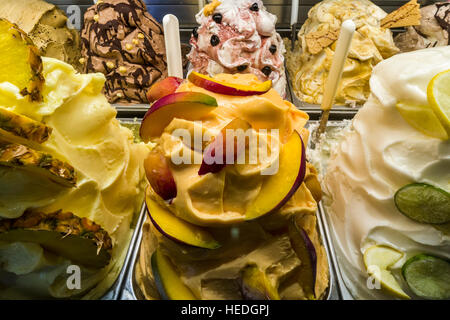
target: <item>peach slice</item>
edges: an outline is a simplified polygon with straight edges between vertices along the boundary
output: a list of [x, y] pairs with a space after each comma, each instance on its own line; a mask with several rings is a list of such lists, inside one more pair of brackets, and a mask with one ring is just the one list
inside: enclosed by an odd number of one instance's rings
[[157, 82], [153, 84], [150, 88], [147, 93], [147, 98], [149, 103], [152, 103], [170, 94], [175, 93], [178, 88], [183, 81], [183, 79], [176, 77], [168, 77], [163, 80]]
[[220, 247], [220, 244], [214, 239], [210, 233], [200, 227], [189, 223], [177, 217], [172, 213], [160, 205], [146, 194], [146, 204], [150, 218], [153, 224], [163, 235], [176, 242], [196, 247], [208, 249], [216, 249]]
[[288, 233], [291, 241], [292, 247], [302, 262], [301, 269], [299, 273], [299, 280], [305, 293], [309, 299], [315, 299], [315, 288], [317, 269], [317, 253], [313, 243], [305, 230], [297, 225], [294, 216], [289, 224]]
[[196, 120], [200, 120], [205, 117], [218, 106], [215, 98], [202, 93], [192, 92], [180, 92], [168, 95], [154, 102], [144, 117], [140, 129], [140, 135], [143, 141], [147, 142], [152, 139], [160, 136], [167, 125], [171, 122], [173, 118], [178, 118], [192, 121]]
[[159, 150], [153, 149], [148, 156], [144, 161], [144, 167], [148, 181], [153, 189], [161, 198], [165, 200], [169, 200], [175, 198], [177, 194], [177, 188], [173, 176], [166, 158], [164, 156]]
[[153, 275], [155, 279], [155, 283], [159, 293], [164, 300], [196, 300], [196, 298], [192, 292], [182, 281], [177, 271], [171, 261], [158, 249], [152, 254], [151, 260], [151, 264]]
[[270, 282], [266, 274], [262, 271], [255, 265], [248, 265], [242, 270], [241, 281], [241, 289], [243, 297], [247, 300], [280, 300], [277, 288], [274, 287]]
[[261, 83], [256, 85], [245, 85], [222, 82], [215, 79], [211, 77], [193, 71], [188, 75], [188, 80], [197, 86], [205, 89], [212, 92], [220, 94], [235, 96], [245, 96], [260, 95], [265, 93], [269, 91], [272, 87], [272, 81], [270, 80]]
[[297, 131], [294, 131], [287, 143], [282, 146], [279, 158], [279, 170], [275, 175], [267, 176], [256, 199], [246, 208], [245, 219], [252, 220], [275, 211], [279, 209], [287, 202], [300, 186], [305, 178], [306, 170], [305, 148], [301, 138]]
[[[227, 143], [233, 143], [233, 152], [234, 164], [241, 153], [245, 151], [245, 147], [248, 146], [248, 140], [246, 137], [244, 144], [239, 148], [238, 136], [236, 130], [240, 129], [245, 133], [246, 130], [251, 129], [251, 125], [247, 121], [236, 118], [226, 125], [221, 131], [217, 137], [213, 138], [212, 142], [205, 149], [201, 166], [198, 172], [199, 175], [203, 175], [209, 173], [216, 173], [221, 171], [226, 166], [227, 154]], [[227, 141], [227, 130], [233, 130], [229, 133], [235, 133], [233, 141]], [[222, 148], [220, 163], [216, 163], [216, 153]]]

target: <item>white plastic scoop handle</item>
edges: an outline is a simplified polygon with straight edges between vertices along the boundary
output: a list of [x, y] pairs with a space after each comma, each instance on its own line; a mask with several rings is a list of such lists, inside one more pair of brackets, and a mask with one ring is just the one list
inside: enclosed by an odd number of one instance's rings
[[205, 5], [205, 0], [198, 0], [198, 10], [201, 11]]
[[166, 53], [168, 68], [168, 76], [183, 78], [183, 70], [181, 52], [181, 45], [179, 27], [179, 22], [177, 17], [171, 14], [166, 14], [163, 19], [163, 24], [165, 39], [165, 43]]
[[345, 20], [342, 24], [339, 37], [337, 42], [336, 49], [333, 59], [331, 67], [324, 89], [324, 94], [322, 104], [321, 106], [322, 110], [331, 110], [335, 97], [338, 88], [342, 77], [343, 70], [350, 47], [351, 43], [356, 27], [352, 20]]
[[297, 23], [298, 21], [299, 4], [299, 0], [292, 0], [291, 13], [291, 20], [290, 24], [291, 26]]

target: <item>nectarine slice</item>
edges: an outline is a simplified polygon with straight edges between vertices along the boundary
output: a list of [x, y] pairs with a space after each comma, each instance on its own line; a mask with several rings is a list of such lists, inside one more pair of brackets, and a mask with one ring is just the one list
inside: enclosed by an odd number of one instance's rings
[[255, 265], [247, 265], [243, 270], [241, 276], [241, 288], [242, 294], [245, 300], [280, 300], [279, 296], [278, 291], [270, 282], [266, 274]]
[[150, 108], [145, 115], [140, 128], [140, 133], [142, 140], [146, 142], [161, 135], [164, 129], [174, 118], [178, 118], [192, 121], [201, 120], [205, 117], [218, 106], [215, 98], [206, 94], [194, 92], [177, 92], [179, 93], [174, 93], [157, 100]]
[[303, 142], [297, 131], [294, 131], [287, 143], [282, 146], [279, 158], [279, 170], [275, 175], [267, 176], [256, 199], [246, 208], [245, 219], [252, 220], [280, 209], [291, 197], [300, 186], [304, 179], [306, 171], [306, 167], [305, 150]]
[[180, 277], [172, 263], [158, 248], [153, 254], [151, 260], [151, 264], [152, 270], [157, 288], [163, 300], [196, 300], [196, 298], [192, 292], [182, 281]]
[[302, 262], [299, 274], [299, 281], [308, 299], [315, 299], [315, 288], [317, 268], [317, 253], [313, 243], [304, 229], [298, 226], [295, 220], [295, 217], [292, 217], [288, 231], [292, 246], [297, 255]]
[[192, 246], [208, 249], [215, 249], [220, 247], [220, 244], [214, 239], [210, 233], [198, 226], [189, 223], [177, 217], [168, 210], [164, 208], [147, 195], [146, 198], [146, 203], [151, 220], [154, 226], [165, 236], [174, 241]]
[[230, 83], [225, 82], [217, 80], [211, 77], [193, 71], [188, 75], [188, 80], [197, 86], [205, 89], [212, 92], [226, 95], [237, 96], [243, 96], [260, 95], [265, 93], [269, 91], [272, 87], [272, 81], [270, 80], [253, 85], [245, 85]]
[[[239, 144], [236, 130], [242, 130], [244, 134], [249, 129], [251, 129], [251, 125], [247, 121], [237, 118], [226, 125], [221, 131], [217, 137], [213, 138], [212, 142], [205, 149], [201, 166], [198, 172], [199, 175], [203, 175], [209, 173], [216, 173], [221, 171], [227, 164], [227, 143], [233, 144], [232, 148], [233, 150], [233, 159], [235, 164], [241, 152], [245, 152], [245, 148], [249, 143], [247, 138], [243, 138], [245, 139], [244, 145], [239, 148], [238, 144]], [[227, 141], [227, 130], [231, 130], [230, 133], [234, 135], [234, 139], [231, 141]], [[216, 154], [219, 156], [218, 151], [222, 148], [220, 163], [217, 163]], [[218, 139], [219, 135], [221, 139]]]
[[144, 161], [144, 167], [148, 181], [153, 189], [162, 199], [167, 200], [174, 199], [177, 195], [177, 187], [167, 160], [162, 153], [162, 152], [156, 149], [153, 149], [148, 156]]
[[149, 103], [152, 103], [170, 94], [175, 93], [178, 88], [183, 81], [183, 79], [176, 77], [168, 77], [164, 79], [153, 84], [150, 88], [147, 93], [147, 98]]

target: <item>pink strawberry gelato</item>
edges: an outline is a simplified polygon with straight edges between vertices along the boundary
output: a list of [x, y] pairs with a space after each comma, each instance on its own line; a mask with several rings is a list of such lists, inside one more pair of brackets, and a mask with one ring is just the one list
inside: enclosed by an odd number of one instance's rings
[[286, 79], [284, 65], [284, 57], [285, 49], [282, 39], [275, 29], [277, 17], [267, 12], [261, 0], [224, 0], [215, 2], [216, 6], [211, 8], [211, 4], [197, 14], [196, 19], [200, 26], [194, 29], [190, 42], [192, 49], [188, 57], [191, 63], [191, 68], [198, 72], [212, 76], [221, 73], [251, 73], [256, 75], [260, 81], [272, 80], [274, 89], [282, 96], [286, 97]]

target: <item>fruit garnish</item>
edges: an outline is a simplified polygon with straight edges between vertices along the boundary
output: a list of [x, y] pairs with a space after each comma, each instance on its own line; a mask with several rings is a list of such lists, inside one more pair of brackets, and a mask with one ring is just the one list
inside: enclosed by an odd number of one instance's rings
[[308, 299], [315, 299], [316, 296], [315, 291], [317, 268], [317, 252], [310, 238], [305, 230], [297, 225], [294, 216], [289, 225], [288, 233], [291, 241], [292, 247], [302, 263], [300, 267], [301, 269], [299, 273], [299, 281]]
[[393, 248], [381, 245], [375, 245], [365, 250], [363, 257], [365, 266], [369, 274], [379, 281], [383, 289], [398, 297], [405, 299], [411, 299], [403, 290], [393, 275], [388, 269], [396, 263], [403, 257], [403, 253]]
[[177, 195], [177, 187], [167, 160], [159, 149], [153, 149], [148, 155], [144, 162], [144, 167], [146, 174], [146, 176], [153, 190], [164, 200], [169, 200], [175, 198]]
[[448, 140], [449, 136], [431, 107], [427, 105], [425, 106], [412, 105], [407, 103], [400, 102], [395, 106], [403, 118], [413, 127], [417, 130], [428, 136], [444, 140]]
[[423, 183], [413, 183], [403, 187], [396, 192], [394, 199], [396, 206], [401, 213], [410, 218], [420, 223], [441, 224], [448, 222], [450, 222], [450, 194], [442, 189]]
[[107, 265], [111, 259], [112, 243], [111, 239], [106, 231], [92, 221], [86, 218], [81, 218], [69, 212], [58, 211], [53, 213], [32, 212], [28, 211], [23, 214], [20, 218], [14, 219], [5, 219], [0, 221], [0, 241], [32, 243], [38, 244], [46, 250], [64, 257], [71, 260], [71, 262], [80, 264], [87, 267], [101, 268]]
[[438, 74], [432, 79], [428, 85], [427, 91], [428, 101], [432, 109], [436, 115], [447, 132], [447, 134], [450, 138], [450, 70], [447, 70]]
[[252, 264], [247, 266], [242, 270], [241, 277], [241, 291], [243, 296], [245, 300], [280, 300], [280, 298], [277, 290], [270, 282], [265, 272], [261, 271], [257, 266]]
[[183, 81], [183, 79], [176, 77], [168, 77], [163, 80], [157, 82], [153, 84], [150, 88], [147, 93], [147, 98], [149, 103], [153, 103], [153, 102], [162, 98], [170, 94], [175, 93], [178, 88]]
[[76, 176], [74, 168], [68, 164], [61, 161], [55, 158], [51, 155], [43, 152], [37, 151], [26, 146], [18, 144], [0, 143], [0, 166], [5, 166], [20, 170], [26, 170], [42, 176], [62, 186], [71, 188], [75, 186], [76, 182]]
[[302, 139], [295, 130], [286, 144], [282, 145], [279, 157], [279, 168], [276, 174], [267, 176], [261, 187], [259, 194], [253, 202], [246, 208], [245, 219], [252, 220], [275, 211], [282, 207], [291, 197], [300, 186], [304, 180], [306, 169], [305, 148]]
[[52, 131], [52, 129], [44, 124], [27, 117], [5, 109], [0, 107], [0, 131], [1, 139], [11, 142], [29, 145], [40, 144], [47, 141]]
[[419, 297], [427, 299], [450, 299], [450, 262], [448, 261], [431, 255], [419, 254], [409, 259], [402, 267], [402, 274], [411, 290]]
[[[239, 137], [236, 130], [243, 130], [243, 133], [249, 129], [251, 129], [251, 125], [247, 122], [238, 118], [233, 120], [223, 128], [217, 137], [213, 138], [213, 141], [206, 147], [200, 168], [198, 172], [199, 175], [203, 175], [209, 173], [216, 173], [221, 171], [227, 164], [226, 162], [227, 158], [227, 144], [233, 143], [233, 163], [235, 163], [241, 153], [245, 152], [245, 148], [248, 144], [248, 139], [244, 137], [243, 145], [239, 149]], [[227, 130], [231, 130], [235, 133], [234, 137], [234, 141], [227, 141]], [[222, 150], [221, 152], [222, 156], [221, 163], [215, 163], [216, 154], [219, 155], [220, 147]]]
[[152, 270], [157, 288], [163, 300], [196, 300], [196, 298], [192, 292], [182, 281], [176, 269], [170, 260], [162, 253], [160, 249], [156, 249], [152, 256], [151, 260], [151, 264]]
[[235, 96], [243, 96], [260, 95], [265, 93], [269, 91], [272, 87], [272, 81], [270, 80], [264, 82], [260, 82], [248, 85], [245, 85], [220, 81], [211, 77], [193, 71], [188, 75], [188, 80], [197, 86], [205, 89], [212, 92], [220, 94]]
[[41, 92], [44, 81], [42, 74], [42, 63], [38, 50], [29, 37], [17, 26], [4, 19], [0, 19], [0, 82], [9, 82], [18, 87], [22, 95], [27, 97], [32, 101], [42, 101], [42, 96]]
[[183, 119], [191, 121], [200, 121], [207, 116], [218, 106], [215, 98], [206, 94], [195, 92], [180, 92], [168, 95], [154, 102], [144, 117], [140, 130], [140, 134], [143, 141], [147, 142], [152, 139], [160, 136], [168, 124], [175, 118]]
[[165, 236], [177, 242], [197, 247], [209, 249], [216, 249], [220, 247], [220, 245], [212, 236], [209, 232], [198, 226], [189, 223], [177, 217], [171, 212], [164, 208], [149, 196], [147, 191], [146, 199], [146, 203], [149, 215], [154, 226]]

